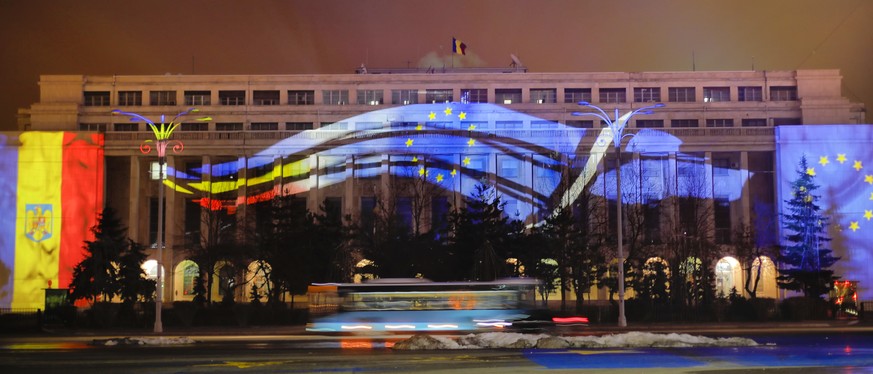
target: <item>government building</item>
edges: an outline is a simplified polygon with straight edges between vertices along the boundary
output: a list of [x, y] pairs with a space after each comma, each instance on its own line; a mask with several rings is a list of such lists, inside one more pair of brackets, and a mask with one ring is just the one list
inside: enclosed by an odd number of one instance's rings
[[[164, 301], [191, 300], [197, 265], [186, 258], [204, 228], [201, 210], [217, 211], [241, 223], [254, 214], [253, 204], [283, 193], [303, 197], [309, 211], [322, 207], [361, 220], [371, 214], [380, 200], [395, 199], [399, 215], [425, 229], [439, 225], [450, 206], [459, 206], [480, 182], [494, 187], [516, 219], [535, 226], [559, 207], [568, 206], [585, 189], [612, 203], [605, 213], [614, 218], [616, 192], [615, 159], [610, 122], [622, 122], [626, 113], [638, 111], [627, 120], [620, 167], [623, 202], [653, 207], [672, 196], [700, 196], [710, 203], [708, 240], [720, 246], [721, 259], [705, 265], [715, 269], [717, 291], [743, 290], [744, 276], [732, 246], [738, 227], [755, 227], [778, 237], [778, 210], [785, 198], [784, 180], [796, 177], [779, 164], [798, 165], [780, 155], [781, 128], [785, 139], [810, 140], [790, 130], [836, 125], [867, 131], [864, 105], [844, 97], [839, 70], [536, 73], [517, 67], [502, 69], [361, 69], [347, 74], [253, 75], [41, 75], [39, 101], [19, 111], [19, 129], [24, 132], [61, 132], [103, 134], [102, 200], [119, 212], [132, 240], [155, 247], [158, 224], [158, 188], [165, 188]], [[171, 138], [178, 149], [167, 149], [166, 180], [161, 187], [156, 153], [145, 153], [155, 136], [144, 121], [123, 113], [136, 113], [159, 124], [190, 108], [198, 108], [196, 115], [184, 116]], [[861, 219], [857, 223], [866, 237], [866, 248], [839, 247], [852, 241], [834, 241], [836, 255], [844, 256], [836, 271], [843, 279], [867, 281], [870, 271], [855, 259], [868, 252], [873, 221]], [[394, 177], [420, 178], [433, 187], [422, 218], [409, 212], [416, 203], [409, 191], [392, 189]], [[773, 258], [764, 257], [757, 266], [764, 266], [765, 278], [758, 287], [758, 296], [782, 298], [776, 287]], [[643, 240], [661, 244], [668, 221], [661, 213], [649, 215]], [[833, 153], [818, 174], [841, 164]], [[606, 300], [606, 290], [591, 289], [591, 300]], [[156, 275], [155, 250], [146, 272]], [[809, 153], [808, 162], [817, 165], [823, 155]], [[238, 300], [246, 297], [248, 287], [240, 287]], [[873, 158], [865, 172], [873, 171]]]

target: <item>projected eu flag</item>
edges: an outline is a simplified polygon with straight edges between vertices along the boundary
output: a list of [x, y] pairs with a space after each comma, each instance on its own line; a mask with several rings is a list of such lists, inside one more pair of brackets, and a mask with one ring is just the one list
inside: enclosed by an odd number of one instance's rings
[[873, 125], [809, 125], [805, 126], [787, 126], [777, 128], [777, 146], [779, 185], [779, 202], [784, 205], [790, 197], [792, 180], [795, 176], [801, 157], [806, 156], [808, 163], [806, 174], [813, 176], [821, 194], [819, 203], [824, 213], [830, 217], [829, 235], [832, 239], [830, 244], [836, 256], [843, 256], [834, 269], [836, 274], [846, 280], [860, 281], [860, 292], [862, 300], [873, 297], [873, 288], [862, 286], [873, 284], [873, 276], [869, 266], [873, 258], [873, 173]]

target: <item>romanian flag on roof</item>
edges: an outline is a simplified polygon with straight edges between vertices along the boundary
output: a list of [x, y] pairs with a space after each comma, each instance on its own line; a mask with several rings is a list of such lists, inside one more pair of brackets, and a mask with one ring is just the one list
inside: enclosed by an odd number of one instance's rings
[[72, 278], [72, 268], [82, 260], [84, 240], [94, 240], [90, 228], [94, 226], [103, 205], [103, 135], [95, 133], [51, 132], [34, 132], [0, 133], [0, 225], [0, 308], [44, 308], [45, 288], [67, 288]]
[[466, 44], [459, 40], [453, 37], [453, 53], [461, 55], [465, 55], [466, 53], [466, 48], [467, 48]]

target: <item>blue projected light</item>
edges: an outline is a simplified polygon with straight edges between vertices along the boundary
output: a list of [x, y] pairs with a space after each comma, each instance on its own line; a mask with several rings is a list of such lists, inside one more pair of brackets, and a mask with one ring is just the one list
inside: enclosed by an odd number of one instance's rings
[[811, 125], [807, 126], [786, 126], [777, 128], [777, 172], [780, 177], [778, 185], [778, 202], [782, 207], [791, 197], [791, 184], [798, 176], [797, 171], [801, 157], [805, 156], [810, 170], [805, 171], [814, 176], [814, 183], [820, 186], [817, 191], [820, 196], [819, 205], [823, 212], [831, 218], [828, 233], [832, 240], [829, 244], [835, 255], [843, 258], [835, 264], [835, 275], [841, 276], [843, 280], [860, 281], [859, 298], [866, 299], [873, 297], [873, 288], [862, 286], [873, 284], [870, 268], [873, 256], [873, 173], [873, 125]]
[[[422, 178], [445, 189], [470, 194], [476, 185], [493, 177], [498, 191], [511, 205], [512, 215], [521, 220], [528, 220], [536, 213], [539, 220], [555, 205], [549, 201], [559, 200], [561, 206], [568, 206], [586, 185], [594, 183], [593, 194], [615, 198], [614, 171], [598, 172], [599, 164], [613, 143], [609, 129], [588, 129], [578, 128], [517, 112], [498, 105], [483, 103], [442, 103], [399, 106], [360, 114], [314, 130], [306, 130], [278, 142], [248, 159], [211, 165], [212, 176], [236, 175], [244, 161], [249, 169], [272, 164], [274, 157], [317, 155], [323, 164], [317, 166], [330, 171], [321, 173], [319, 188], [343, 182], [346, 177], [344, 171], [345, 155], [355, 155], [355, 177], [374, 177], [382, 172], [382, 155], [391, 155], [391, 166], [387, 171], [397, 176]], [[625, 143], [625, 151], [648, 154], [665, 154], [678, 151], [682, 141], [672, 135], [655, 129], [641, 129]], [[681, 179], [672, 188], [664, 174], [656, 174], [645, 181], [648, 197], [661, 198], [671, 193], [683, 196], [702, 194], [683, 187]], [[738, 170], [730, 170], [716, 175], [728, 174], [728, 178], [713, 178], [720, 195], [738, 200], [743, 183]], [[558, 190], [566, 162], [582, 171], [568, 191]], [[630, 175], [651, 161], [628, 161], [622, 165], [624, 175]], [[680, 167], [685, 164], [707, 165], [703, 160], [680, 154], [677, 158]], [[286, 189], [295, 192], [309, 190], [308, 181], [298, 181], [297, 187]], [[583, 137], [591, 137], [594, 144], [581, 149]], [[498, 171], [489, 175], [488, 170]]]

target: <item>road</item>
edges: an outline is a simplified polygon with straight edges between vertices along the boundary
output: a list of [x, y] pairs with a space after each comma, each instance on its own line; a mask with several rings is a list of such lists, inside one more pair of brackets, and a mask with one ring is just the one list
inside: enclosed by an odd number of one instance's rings
[[528, 373], [532, 372], [565, 373], [587, 369], [592, 372], [639, 373], [677, 373], [681, 372], [738, 373], [752, 370], [778, 373], [873, 372], [873, 329], [865, 327], [840, 329], [795, 327], [783, 329], [753, 329], [708, 331], [701, 329], [700, 333], [710, 336], [740, 336], [752, 338], [761, 345], [753, 347], [719, 348], [715, 347], [673, 348], [524, 350], [520, 349], [490, 349], [435, 351], [398, 351], [387, 347], [404, 336], [338, 337], [302, 335], [212, 335], [195, 337], [196, 344], [172, 346], [97, 346], [90, 343], [101, 336], [56, 336], [0, 337], [0, 372], [15, 373], [145, 372], [150, 373], [191, 372], [384, 373]]

